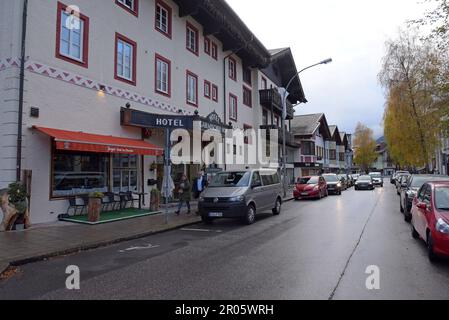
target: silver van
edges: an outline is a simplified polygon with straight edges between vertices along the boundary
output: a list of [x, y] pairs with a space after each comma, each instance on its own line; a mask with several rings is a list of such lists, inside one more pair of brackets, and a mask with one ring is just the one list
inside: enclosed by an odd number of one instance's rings
[[208, 224], [219, 218], [236, 218], [240, 219], [246, 224], [251, 224], [255, 222], [256, 214], [271, 210], [275, 216], [281, 214], [282, 198], [282, 186], [279, 174], [276, 170], [262, 169], [257, 170], [227, 171], [216, 174], [213, 178], [208, 187], [201, 195], [199, 202], [199, 212], [203, 221]]

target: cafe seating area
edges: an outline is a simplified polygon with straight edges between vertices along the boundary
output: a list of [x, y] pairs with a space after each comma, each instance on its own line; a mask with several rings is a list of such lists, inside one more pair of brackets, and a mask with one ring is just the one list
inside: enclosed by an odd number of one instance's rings
[[[109, 212], [120, 211], [126, 209], [139, 207], [140, 210], [141, 206], [141, 197], [142, 195], [131, 192], [122, 192], [120, 193], [105, 193], [103, 198], [101, 200], [101, 206], [102, 212]], [[81, 196], [77, 196], [68, 198], [69, 204], [65, 216], [79, 216], [87, 214], [88, 210], [89, 197], [86, 195]]]

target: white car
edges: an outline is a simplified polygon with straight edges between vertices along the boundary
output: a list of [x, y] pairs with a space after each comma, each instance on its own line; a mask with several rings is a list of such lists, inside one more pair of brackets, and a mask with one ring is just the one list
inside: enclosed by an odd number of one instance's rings
[[383, 187], [384, 183], [383, 182], [383, 178], [381, 173], [377, 172], [372, 172], [368, 174], [372, 177], [373, 183], [375, 186], [379, 186]]

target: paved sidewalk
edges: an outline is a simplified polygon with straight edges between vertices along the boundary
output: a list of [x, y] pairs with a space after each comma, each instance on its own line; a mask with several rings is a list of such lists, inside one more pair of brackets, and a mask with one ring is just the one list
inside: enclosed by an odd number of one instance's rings
[[[189, 215], [183, 214], [179, 216], [174, 215], [177, 206], [169, 205], [169, 224], [165, 223], [165, 214], [160, 214], [127, 220], [91, 226], [61, 222], [46, 226], [38, 225], [28, 230], [15, 232], [0, 233], [0, 275], [10, 266], [17, 266], [53, 257], [101, 247], [121, 242], [145, 237], [152, 234], [171, 230], [200, 222], [201, 218], [193, 213]], [[196, 211], [196, 203], [192, 203], [192, 212]], [[293, 200], [291, 195], [283, 201]]]
[[197, 223], [201, 221], [200, 217], [193, 213], [189, 215], [183, 214], [177, 217], [173, 212], [169, 214], [169, 223], [165, 224], [165, 214], [160, 214], [116, 222], [92, 226], [62, 222], [49, 226], [37, 226], [24, 231], [14, 232], [0, 233], [0, 274], [6, 270], [9, 266], [16, 266], [45, 259], [51, 257], [63, 255], [96, 248], [109, 245], [120, 242], [141, 238], [156, 233], [175, 229], [184, 226]]

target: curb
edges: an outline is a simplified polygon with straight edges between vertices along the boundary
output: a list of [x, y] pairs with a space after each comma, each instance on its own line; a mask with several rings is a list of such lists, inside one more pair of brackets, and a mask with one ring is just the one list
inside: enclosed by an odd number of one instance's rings
[[6, 271], [7, 271], [10, 266], [10, 264], [6, 262], [2, 261], [0, 263], [0, 276]]
[[[123, 237], [116, 239], [105, 241], [88, 244], [67, 249], [47, 253], [34, 256], [13, 261], [10, 262], [0, 261], [0, 276], [11, 267], [16, 267], [25, 265], [30, 263], [39, 262], [48, 259], [60, 256], [68, 255], [100, 248], [105, 247], [124, 242], [144, 238], [152, 235], [159, 234], [180, 229], [187, 226], [191, 226], [201, 222], [200, 218], [198, 221], [186, 223], [160, 230], [155, 231], [151, 231], [139, 234]], [[294, 198], [287, 198], [282, 201], [287, 202], [294, 200]]]
[[8, 268], [22, 266], [31, 263], [39, 262], [48, 259], [60, 256], [68, 255], [100, 248], [105, 247], [124, 242], [144, 238], [153, 235], [163, 233], [180, 229], [184, 227], [193, 225], [197, 224], [202, 221], [198, 219], [198, 221], [186, 223], [160, 230], [147, 232], [119, 238], [111, 240], [93, 243], [62, 250], [42, 254], [13, 261], [9, 262], [0, 262], [0, 275], [2, 275]]

